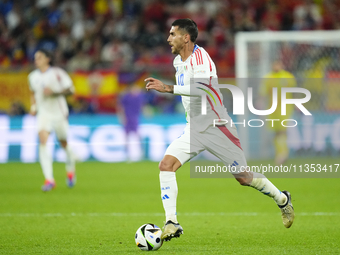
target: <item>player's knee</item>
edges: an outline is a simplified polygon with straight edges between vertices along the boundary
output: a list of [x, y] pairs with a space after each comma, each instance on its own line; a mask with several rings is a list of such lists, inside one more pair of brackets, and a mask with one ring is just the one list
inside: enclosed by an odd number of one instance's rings
[[173, 166], [174, 165], [170, 162], [166, 160], [162, 160], [161, 162], [160, 160], [159, 167], [160, 171], [172, 171], [170, 172], [174, 171]]
[[39, 143], [42, 145], [46, 145], [48, 140], [49, 134], [47, 131], [43, 130], [41, 131], [40, 131], [38, 135], [39, 135]]
[[67, 146], [67, 141], [65, 140], [61, 140], [59, 141], [61, 146], [64, 148], [68, 147]]
[[44, 140], [40, 139], [39, 144], [45, 146], [47, 144], [47, 140]]
[[43, 137], [45, 136], [41, 137], [40, 136], [39, 141], [40, 145], [46, 145], [48, 140], [48, 137]]

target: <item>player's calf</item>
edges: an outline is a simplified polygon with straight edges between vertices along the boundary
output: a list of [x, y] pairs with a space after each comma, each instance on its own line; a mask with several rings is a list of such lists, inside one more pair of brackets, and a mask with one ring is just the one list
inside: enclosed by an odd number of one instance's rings
[[236, 174], [234, 174], [235, 179], [241, 184], [239, 185], [246, 186], [250, 186], [251, 182], [252, 182], [253, 176], [252, 172], [246, 171], [241, 172]]

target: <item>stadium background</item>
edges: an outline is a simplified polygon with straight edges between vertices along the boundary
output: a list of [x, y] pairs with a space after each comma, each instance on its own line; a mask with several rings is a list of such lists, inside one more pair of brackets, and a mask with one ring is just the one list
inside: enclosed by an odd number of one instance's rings
[[[62, 1], [54, 0], [20, 1], [2, 0], [0, 4], [0, 128], [0, 162], [16, 161], [29, 162], [37, 161], [37, 137], [35, 133], [35, 120], [26, 114], [29, 108], [29, 92], [27, 82], [27, 75], [33, 68], [33, 54], [39, 48], [45, 48], [55, 53], [54, 64], [67, 70], [73, 79], [76, 90], [75, 96], [69, 97], [71, 131], [70, 140], [77, 151], [81, 160], [95, 160], [109, 162], [125, 161], [128, 157], [124, 145], [124, 133], [117, 114], [117, 107], [120, 95], [125, 91], [128, 84], [134, 83], [143, 88], [145, 77], [151, 76], [159, 78], [170, 83], [174, 83], [173, 56], [166, 41], [170, 24], [174, 19], [188, 17], [194, 19], [198, 25], [199, 31], [198, 44], [206, 49], [216, 64], [220, 78], [235, 78], [235, 36], [237, 32], [254, 31], [276, 31], [335, 30], [340, 28], [339, 1], [307, 1], [303, 0], [277, 1], [258, 0], [250, 1], [178, 1], [98, 0], [78, 1], [68, 0]], [[143, 92], [144, 102], [140, 133], [144, 155], [140, 158], [159, 162], [168, 144], [182, 133], [185, 120], [179, 96], [166, 95], [152, 92]], [[320, 83], [307, 88], [312, 90], [313, 98], [307, 107], [316, 113], [315, 121], [322, 138], [306, 147], [303, 142], [290, 144], [292, 149], [291, 156], [335, 156], [340, 148], [337, 132], [339, 126], [336, 117], [340, 110], [338, 102], [339, 90], [337, 85], [324, 86]], [[303, 70], [313, 78], [322, 78], [330, 73], [317, 61], [305, 57], [313, 51], [301, 49], [299, 55], [309, 61], [309, 68]], [[259, 145], [255, 142], [251, 143], [249, 158], [269, 158], [273, 156], [272, 144], [267, 142], [260, 145], [265, 148], [258, 151]], [[58, 161], [64, 161], [64, 154], [51, 136], [50, 149], [54, 151], [54, 158]], [[289, 61], [289, 52], [285, 52], [283, 60], [288, 70], [295, 74], [297, 61]], [[339, 66], [331, 70], [331, 75], [338, 78]], [[332, 61], [339, 61], [337, 48]], [[250, 65], [256, 66], [256, 56]], [[319, 123], [326, 123], [327, 127], [321, 127]], [[231, 111], [230, 101], [226, 104]]]

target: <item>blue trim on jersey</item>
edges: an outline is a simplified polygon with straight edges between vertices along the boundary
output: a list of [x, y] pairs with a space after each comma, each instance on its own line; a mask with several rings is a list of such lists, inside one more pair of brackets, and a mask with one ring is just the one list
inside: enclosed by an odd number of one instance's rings
[[[196, 44], [193, 50], [193, 51], [192, 55], [195, 51], [196, 50], [198, 49], [198, 45]], [[181, 57], [181, 62], [183, 62], [182, 58]]]

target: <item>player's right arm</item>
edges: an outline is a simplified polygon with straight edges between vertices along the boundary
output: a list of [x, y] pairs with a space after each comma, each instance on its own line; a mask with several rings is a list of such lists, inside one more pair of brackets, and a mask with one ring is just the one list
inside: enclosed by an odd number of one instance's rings
[[208, 82], [206, 85], [197, 83], [195, 86], [186, 85], [182, 86], [174, 85], [168, 85], [157, 79], [150, 77], [146, 79], [145, 80], [143, 80], [147, 82], [146, 89], [148, 90], [153, 89], [159, 92], [164, 93], [169, 93], [177, 95], [188, 96], [198, 96], [205, 95], [204, 88], [210, 84]]
[[147, 81], [146, 88], [148, 90], [153, 89], [159, 92], [164, 93], [172, 93], [173, 95], [174, 89], [174, 85], [167, 85], [165, 84], [161, 81], [157, 79], [150, 77], [149, 77], [144, 80], [146, 83]]
[[30, 102], [31, 104], [29, 113], [34, 116], [37, 114], [37, 108], [36, 103], [34, 89], [33, 91], [32, 85], [30, 80], [31, 74], [30, 74], [28, 78], [28, 83], [30, 91]]
[[34, 93], [32, 90], [30, 93], [30, 99], [31, 105], [29, 113], [34, 116], [36, 115], [37, 111], [36, 102], [35, 98]]

